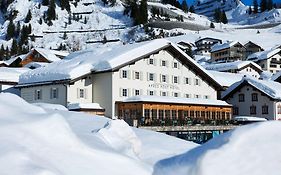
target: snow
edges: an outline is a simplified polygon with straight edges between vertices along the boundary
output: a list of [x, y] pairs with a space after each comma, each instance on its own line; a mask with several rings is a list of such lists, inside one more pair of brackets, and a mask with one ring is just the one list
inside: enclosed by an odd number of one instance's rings
[[281, 143], [280, 139], [281, 135], [280, 131], [281, 127], [281, 123], [276, 121], [269, 122], [263, 122], [240, 127], [237, 128], [211, 140], [210, 141], [183, 154], [170, 158], [161, 161], [156, 164], [153, 175], [175, 175], [173, 174], [182, 175], [224, 175], [249, 175], [280, 174], [281, 150], [279, 149]]
[[24, 73], [30, 70], [31, 69], [25, 68], [12, 68], [4, 67], [0, 67], [0, 81], [3, 82], [7, 82], [18, 83], [19, 79], [19, 76]]
[[221, 43], [223, 44], [218, 43], [212, 46], [210, 52], [213, 52], [229, 48], [233, 46], [235, 46], [233, 45], [240, 43], [237, 41], [228, 41], [224, 43]]
[[259, 52], [255, 53], [254, 53], [248, 56], [247, 60], [259, 61], [268, 59], [269, 58], [279, 53], [279, 54], [281, 53], [281, 49], [277, 48], [278, 49], [272, 49]]
[[34, 69], [41, 67], [47, 66], [49, 63], [41, 62], [31, 62], [27, 64], [23, 67], [30, 68], [30, 69], [33, 68], [33, 69], [36, 68]]
[[65, 107], [61, 105], [57, 104], [43, 103], [33, 103], [33, 105], [38, 106], [44, 109], [45, 109], [49, 110], [47, 109], [57, 110], [65, 111], [69, 110]]
[[5, 175], [40, 174], [56, 175], [99, 174], [110, 175], [108, 174], [121, 175], [132, 174], [141, 175], [152, 174], [154, 163], [162, 159], [182, 153], [197, 146], [196, 144], [158, 133], [130, 127], [122, 120], [113, 120], [103, 117], [88, 115], [88, 114], [58, 110], [56, 105], [40, 104], [33, 105], [27, 103], [19, 97], [6, 93], [0, 93], [0, 110], [2, 114], [0, 116], [0, 172]]
[[245, 82], [246, 82], [252, 86], [256, 88], [270, 97], [274, 99], [279, 100], [281, 99], [281, 93], [280, 88], [281, 90], [281, 84], [277, 82], [270, 80], [260, 80], [255, 78], [249, 77], [243, 77], [243, 78], [241, 81], [237, 82], [230, 86], [227, 90], [222, 93], [222, 99], [225, 97], [235, 89], [241, 84]]
[[81, 109], [104, 109], [97, 103], [71, 103], [68, 105], [68, 109], [70, 110]]
[[32, 48], [28, 54], [26, 54], [26, 55], [23, 59], [23, 60], [27, 59], [29, 55], [33, 53], [35, 51], [36, 51], [42, 55], [42, 56], [48, 60], [48, 61], [53, 62], [61, 60], [60, 58], [55, 55], [65, 56], [69, 55], [68, 54], [64, 52], [53, 51], [51, 50], [40, 48], [33, 48], [33, 50]]
[[216, 81], [220, 83], [219, 84], [223, 87], [228, 87], [237, 82], [243, 79], [244, 76], [248, 76], [246, 74], [234, 73], [223, 72], [213, 71], [210, 70], [209, 73], [211, 73]]
[[207, 64], [203, 66], [205, 69], [210, 70], [223, 71], [234, 70], [238, 70], [246, 66], [254, 65], [252, 66], [254, 66], [261, 71], [262, 71], [261, 67], [257, 64], [251, 61], [243, 61], [239, 60], [237, 61], [224, 63], [216, 64]]
[[20, 80], [20, 84], [26, 84], [38, 82], [42, 82], [58, 80], [65, 80], [74, 79], [93, 72], [94, 73], [104, 71], [110, 71], [113, 69], [123, 65], [138, 58], [144, 57], [151, 53], [164, 48], [165, 47], [172, 47], [176, 49], [182, 55], [205, 73], [211, 77], [206, 70], [191, 58], [173, 43], [168, 40], [164, 39], [158, 39], [151, 41], [145, 42], [112, 47], [107, 47], [102, 50], [86, 50], [74, 53], [70, 55], [64, 59], [57, 62], [54, 62], [45, 67], [42, 67], [31, 71], [25, 74], [21, 75]]
[[133, 97], [129, 97], [123, 100], [123, 102], [154, 102], [165, 103], [169, 103], [188, 104], [196, 104], [220, 106], [232, 106], [230, 105], [224, 101], [218, 100], [208, 99], [190, 98], [171, 97], [157, 96], [131, 96]]
[[259, 117], [247, 116], [238, 116], [234, 117], [234, 120], [237, 121], [267, 121], [267, 119]]

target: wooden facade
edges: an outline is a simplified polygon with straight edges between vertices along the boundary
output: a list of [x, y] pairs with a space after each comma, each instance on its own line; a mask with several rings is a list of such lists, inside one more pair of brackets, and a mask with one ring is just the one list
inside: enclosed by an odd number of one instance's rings
[[33, 50], [32, 53], [27, 55], [27, 57], [20, 62], [20, 66], [22, 67], [30, 63], [31, 62], [39, 62], [50, 63], [50, 61], [46, 58], [40, 54], [40, 53], [35, 50]]
[[83, 109], [71, 109], [70, 111], [84, 112], [89, 114], [96, 115], [104, 116], [105, 114], [105, 109], [85, 109], [81, 108]]
[[218, 120], [222, 121], [231, 120], [232, 116], [232, 106], [210, 106], [202, 104], [203, 105], [193, 104], [174, 104], [151, 102], [118, 102], [117, 104], [118, 114], [119, 119], [123, 119], [131, 125], [138, 126], [147, 126], [170, 125], [185, 125], [190, 124], [189, 122], [195, 120], [200, 123], [207, 123], [210, 121], [214, 121]]

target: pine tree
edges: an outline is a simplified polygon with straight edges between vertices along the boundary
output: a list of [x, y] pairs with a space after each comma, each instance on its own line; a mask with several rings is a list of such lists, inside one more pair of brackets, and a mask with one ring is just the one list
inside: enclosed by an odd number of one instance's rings
[[10, 21], [7, 28], [7, 32], [6, 39], [8, 40], [15, 36], [15, 26], [12, 20], [10, 20]]
[[12, 55], [16, 55], [17, 54], [18, 48], [17, 42], [14, 38], [12, 41], [12, 44], [10, 54]]
[[29, 9], [25, 19], [25, 23], [27, 23], [31, 20], [32, 16], [31, 11]]
[[214, 18], [215, 22], [221, 22], [221, 12], [219, 8], [217, 8], [216, 10], [215, 8]]
[[256, 13], [254, 14], [258, 13], [258, 4], [257, 0], [253, 0], [253, 4], [254, 8], [253, 13]]
[[221, 22], [225, 24], [229, 23], [228, 22], [228, 21], [225, 11], [222, 11], [221, 14]]
[[15, 37], [17, 38], [19, 36], [21, 28], [20, 22], [18, 20], [15, 33]]
[[250, 5], [248, 12], [249, 15], [253, 14], [252, 13], [252, 7]]
[[44, 6], [48, 6], [49, 4], [49, 0], [42, 0], [42, 5]]
[[66, 9], [69, 13], [70, 11], [70, 7], [69, 0], [60, 0], [60, 5], [62, 10]]
[[3, 61], [5, 57], [5, 51], [4, 46], [2, 43], [0, 50], [0, 61]]
[[268, 0], [267, 3], [268, 1], [267, 6], [267, 10], [269, 10], [273, 9], [273, 0]]
[[213, 22], [210, 23], [210, 28], [215, 28], [215, 26]]
[[195, 10], [193, 5], [192, 4], [189, 10], [189, 12], [194, 13], [195, 13]]
[[139, 16], [141, 16], [141, 18], [140, 23], [143, 24], [147, 23], [148, 19], [147, 6], [147, 0], [141, 0], [141, 3], [139, 8], [140, 8], [139, 12], [140, 12]]
[[187, 13], [188, 11], [188, 6], [186, 2], [186, 0], [183, 0], [182, 4], [181, 7], [182, 5], [182, 10]]
[[263, 12], [267, 10], [267, 0], [261, 0], [260, 3], [260, 11]]
[[55, 5], [55, 1], [54, 0], [50, 0], [50, 3], [48, 7], [47, 14], [47, 19], [48, 21], [55, 20], [56, 16]]

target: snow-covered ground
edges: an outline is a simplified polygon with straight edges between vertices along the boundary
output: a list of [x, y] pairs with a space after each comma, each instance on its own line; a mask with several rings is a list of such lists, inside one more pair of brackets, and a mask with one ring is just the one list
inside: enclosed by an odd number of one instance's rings
[[137, 174], [141, 175], [152, 174], [154, 163], [158, 160], [182, 153], [198, 145], [162, 134], [129, 127], [124, 121], [118, 120], [111, 120], [104, 117], [93, 116], [77, 112], [70, 112], [61, 107], [54, 105], [39, 104], [33, 105], [29, 104], [17, 96], [6, 93], [0, 93], [0, 109], [1, 113], [0, 118], [0, 174], [11, 175], [23, 175], [27, 174], [44, 175], [71, 175], [84, 174], [82, 175], [102, 174], [107, 175], [112, 174], [116, 175]]
[[264, 122], [247, 126], [244, 126], [215, 138], [205, 144], [183, 154], [167, 159], [161, 161], [155, 166], [154, 175], [216, 175], [262, 175], [266, 174], [275, 175], [280, 175], [281, 152], [280, 148], [281, 142], [279, 138], [281, 137], [281, 123], [277, 121]]

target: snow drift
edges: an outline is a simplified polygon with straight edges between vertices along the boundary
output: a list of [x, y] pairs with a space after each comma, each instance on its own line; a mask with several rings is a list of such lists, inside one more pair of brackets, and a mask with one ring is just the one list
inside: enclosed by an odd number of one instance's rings
[[279, 138], [281, 138], [281, 122], [274, 122], [266, 122], [240, 127], [233, 131], [227, 133], [210, 141], [205, 144], [187, 152], [184, 154], [160, 161], [155, 165], [154, 175], [171, 175], [175, 174], [180, 175], [226, 175], [261, 175], [268, 174], [275, 175], [280, 174], [281, 152], [280, 148], [281, 142]]

